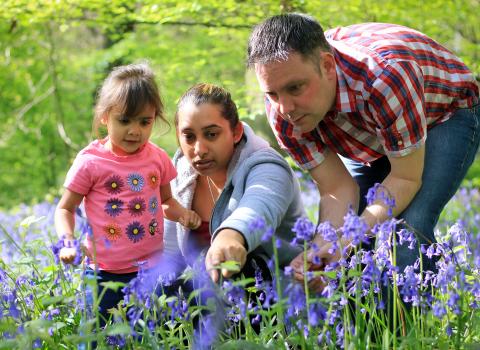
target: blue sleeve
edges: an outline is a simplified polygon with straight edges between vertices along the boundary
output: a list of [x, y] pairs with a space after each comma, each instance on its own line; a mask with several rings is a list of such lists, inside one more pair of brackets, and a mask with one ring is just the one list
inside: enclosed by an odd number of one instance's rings
[[244, 236], [247, 246], [247, 251], [250, 252], [257, 248], [262, 242], [261, 239], [264, 232], [250, 231], [249, 226], [252, 221], [261, 217], [265, 220], [267, 224], [276, 230], [282, 222], [288, 209], [292, 202], [294, 195], [294, 185], [293, 174], [283, 166], [273, 163], [261, 163], [252, 168], [245, 179], [244, 192], [242, 197], [239, 202], [237, 207], [222, 223], [214, 232], [213, 237], [221, 230], [227, 228], [233, 229], [239, 232]]

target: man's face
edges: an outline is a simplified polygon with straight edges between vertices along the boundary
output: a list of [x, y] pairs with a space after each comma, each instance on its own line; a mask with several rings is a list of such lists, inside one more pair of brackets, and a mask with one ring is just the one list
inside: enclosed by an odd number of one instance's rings
[[331, 53], [319, 52], [319, 60], [304, 58], [299, 53], [292, 52], [286, 61], [255, 65], [255, 71], [261, 88], [281, 117], [296, 126], [300, 127], [302, 132], [308, 132], [313, 130], [329, 111], [333, 109], [336, 97], [336, 74], [334, 57]]

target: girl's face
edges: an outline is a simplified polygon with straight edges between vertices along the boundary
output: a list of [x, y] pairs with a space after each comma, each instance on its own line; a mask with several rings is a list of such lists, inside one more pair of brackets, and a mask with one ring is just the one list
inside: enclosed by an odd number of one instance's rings
[[196, 171], [202, 175], [209, 176], [219, 173], [225, 174], [230, 160], [234, 150], [234, 146], [241, 138], [243, 134], [243, 127], [240, 121], [232, 131], [228, 120], [223, 117], [221, 111], [221, 107], [218, 105], [207, 103], [197, 106], [192, 103], [187, 103], [178, 112], [178, 116], [177, 135], [182, 152], [192, 165]]
[[107, 128], [109, 139], [105, 146], [117, 155], [126, 155], [135, 153], [149, 140], [155, 119], [156, 109], [150, 105], [145, 107], [139, 115], [132, 117], [122, 115], [113, 111], [108, 116], [104, 117], [101, 121]]

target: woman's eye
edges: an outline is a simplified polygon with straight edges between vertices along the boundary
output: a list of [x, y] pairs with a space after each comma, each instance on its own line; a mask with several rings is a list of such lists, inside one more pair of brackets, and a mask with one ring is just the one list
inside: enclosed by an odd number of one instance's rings
[[209, 132], [207, 133], [206, 134], [206, 138], [211, 139], [215, 138], [218, 134], [217, 132]]
[[183, 137], [185, 141], [190, 142], [194, 140], [194, 135], [190, 134], [183, 134]]

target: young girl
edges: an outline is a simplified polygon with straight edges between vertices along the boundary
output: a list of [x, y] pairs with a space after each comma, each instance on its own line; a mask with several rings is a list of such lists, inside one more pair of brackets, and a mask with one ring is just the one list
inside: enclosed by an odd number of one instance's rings
[[[96, 140], [80, 151], [68, 173], [64, 184], [65, 191], [58, 204], [55, 214], [55, 225], [57, 234], [65, 239], [65, 247], [60, 252], [60, 259], [65, 263], [73, 263], [77, 250], [68, 247], [70, 241], [74, 240], [74, 217], [77, 206], [84, 200], [86, 215], [93, 234], [85, 239], [85, 251], [91, 260], [87, 274], [93, 275], [93, 269], [98, 268], [97, 281], [118, 281], [127, 283], [136, 276], [140, 264], [147, 268], [153, 266], [163, 251], [163, 217], [193, 229], [200, 225], [202, 219], [193, 211], [182, 207], [171, 195], [170, 181], [176, 177], [176, 171], [166, 152], [148, 141], [156, 118], [166, 121], [163, 115], [163, 105], [151, 69], [145, 64], [134, 64], [115, 68], [106, 79], [98, 95], [93, 124], [93, 128], [99, 138], [99, 126], [104, 125], [108, 134], [105, 138]], [[100, 312], [105, 317], [109, 308], [116, 306], [123, 297], [122, 291], [107, 290], [100, 302]], [[103, 286], [99, 283], [99, 296]]]

